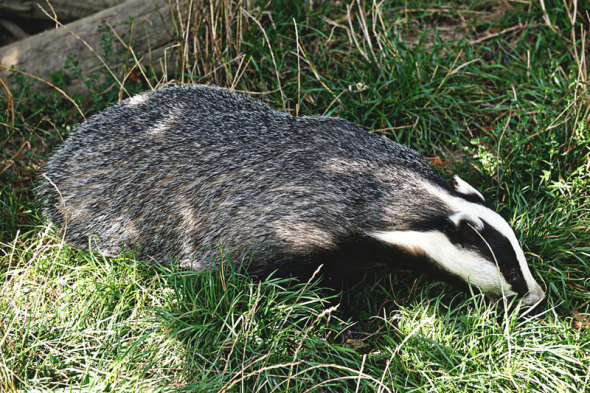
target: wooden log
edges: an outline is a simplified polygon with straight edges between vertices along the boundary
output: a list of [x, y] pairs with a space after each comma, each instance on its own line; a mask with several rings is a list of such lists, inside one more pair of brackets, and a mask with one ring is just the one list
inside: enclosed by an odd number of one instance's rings
[[0, 25], [5, 29], [14, 37], [17, 39], [22, 39], [28, 37], [29, 35], [15, 23], [11, 21], [3, 19], [0, 19]]
[[[95, 13], [122, 3], [125, 0], [50, 0], [51, 5], [56, 13], [61, 22], [69, 22], [89, 16]], [[48, 10], [49, 8], [45, 0], [0, 0], [0, 15], [7, 20], [11, 16], [15, 16], [26, 19], [34, 19], [47, 20], [47, 17], [38, 6], [39, 5]]]
[[[106, 34], [112, 34], [112, 53], [128, 59], [128, 65], [134, 65], [133, 58], [124, 45], [120, 43], [111, 29], [128, 43], [130, 32], [130, 18], [133, 18], [133, 39], [131, 47], [143, 66], [155, 67], [156, 72], [161, 72], [160, 62], [165, 53], [169, 55], [171, 51], [166, 49], [172, 44], [173, 25], [168, 0], [129, 0], [119, 5], [107, 9], [93, 15], [51, 30], [43, 32], [0, 48], [0, 71], [5, 71], [13, 67], [47, 80], [51, 73], [63, 69], [68, 56], [74, 55], [82, 75], [88, 75], [107, 68], [103, 62], [101, 45], [105, 29], [105, 22], [108, 23]], [[80, 94], [88, 93], [83, 80], [74, 76], [71, 70], [64, 70], [68, 79], [69, 92]], [[107, 64], [119, 80], [124, 79], [121, 73], [123, 63], [113, 64], [113, 59], [106, 59]], [[48, 85], [38, 84], [42, 90]]]

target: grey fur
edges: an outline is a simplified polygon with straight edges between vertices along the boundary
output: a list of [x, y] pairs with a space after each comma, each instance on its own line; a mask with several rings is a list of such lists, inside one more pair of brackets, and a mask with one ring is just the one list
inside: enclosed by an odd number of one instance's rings
[[[274, 269], [299, 270], [298, 264], [313, 263], [314, 256], [337, 252], [348, 239], [365, 239], [368, 233], [447, 225], [446, 217], [453, 213], [441, 197], [426, 190], [430, 185], [459, 196], [417, 153], [386, 138], [368, 133], [342, 119], [316, 116], [296, 117], [274, 110], [248, 96], [213, 87], [195, 85], [165, 88], [125, 100], [79, 126], [47, 164], [44, 175], [49, 179], [40, 185], [39, 192], [45, 203], [44, 213], [56, 226], [65, 228], [67, 241], [76, 247], [87, 248], [89, 235], [96, 234], [100, 240], [95, 246], [105, 255], [118, 255], [123, 247], [130, 249], [137, 246], [141, 257], [168, 263], [172, 257], [185, 266], [197, 269], [214, 267], [218, 260], [218, 248], [202, 246], [221, 243], [235, 256], [252, 255], [251, 272], [257, 273]], [[362, 269], [368, 261], [358, 260]]]

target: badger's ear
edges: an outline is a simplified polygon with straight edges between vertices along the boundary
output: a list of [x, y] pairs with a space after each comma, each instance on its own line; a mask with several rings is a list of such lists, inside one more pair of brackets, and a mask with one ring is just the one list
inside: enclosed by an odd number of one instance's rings
[[482, 231], [484, 228], [484, 224], [482, 220], [478, 217], [472, 214], [465, 212], [458, 212], [449, 216], [449, 221], [454, 224], [455, 228], [460, 228], [461, 225], [466, 223], [469, 224], [478, 231]]
[[468, 183], [462, 179], [457, 175], [454, 176], [455, 186], [455, 190], [459, 193], [468, 196], [472, 195], [477, 197], [483, 202], [485, 202], [485, 199], [482, 194]]

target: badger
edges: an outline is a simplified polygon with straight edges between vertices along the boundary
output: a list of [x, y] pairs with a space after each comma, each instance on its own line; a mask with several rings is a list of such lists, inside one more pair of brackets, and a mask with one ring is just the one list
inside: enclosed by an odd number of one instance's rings
[[369, 133], [345, 120], [321, 116], [297, 117], [278, 111], [242, 93], [204, 85], [168, 86], [126, 99], [78, 126], [47, 163], [38, 192], [43, 202], [43, 216], [64, 231], [64, 239], [76, 248], [90, 247], [106, 256], [116, 256], [125, 250], [135, 249], [138, 257], [166, 264], [172, 261], [192, 270], [215, 269], [220, 263], [219, 245], [233, 256], [248, 260], [248, 272], [258, 277], [276, 271], [298, 275], [323, 265], [326, 273], [357, 272], [381, 266], [404, 267], [430, 272], [446, 281], [472, 286], [492, 298], [519, 296], [525, 305], [537, 304], [545, 294], [532, 275], [514, 232], [506, 221], [488, 205], [480, 192], [456, 175], [452, 187], [414, 151], [380, 135]]

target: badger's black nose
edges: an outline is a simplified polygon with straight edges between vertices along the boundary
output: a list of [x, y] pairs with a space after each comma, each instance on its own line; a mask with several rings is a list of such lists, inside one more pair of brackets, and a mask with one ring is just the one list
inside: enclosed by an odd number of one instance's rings
[[523, 299], [523, 304], [531, 306], [538, 303], [539, 302], [544, 298], [545, 294], [541, 287], [537, 285], [534, 289], [527, 294]]

